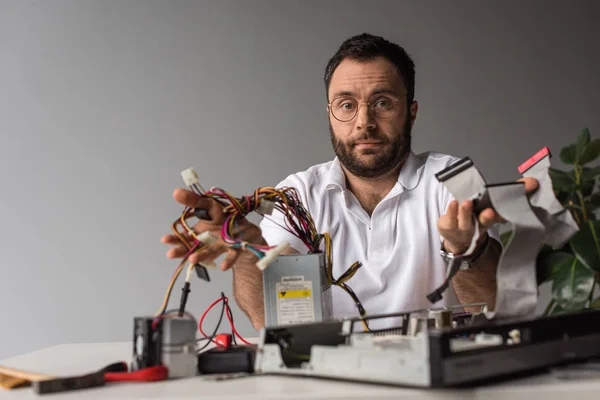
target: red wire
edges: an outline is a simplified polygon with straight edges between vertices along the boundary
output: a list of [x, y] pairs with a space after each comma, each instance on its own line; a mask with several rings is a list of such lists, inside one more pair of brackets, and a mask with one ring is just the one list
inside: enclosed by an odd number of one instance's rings
[[[221, 297], [216, 300], [205, 310], [200, 319], [198, 325], [199, 330], [204, 337], [214, 343], [218, 345], [220, 344], [211, 338], [204, 332], [202, 328], [203, 322], [206, 316], [211, 309], [217, 304], [223, 300], [228, 306], [228, 297]], [[226, 307], [226, 315], [230, 325], [233, 332], [243, 343], [247, 345], [252, 345], [242, 337], [236, 330], [234, 325], [232, 316], [230, 312], [229, 307]]]
[[202, 325], [205, 317], [210, 310], [217, 304], [221, 301], [225, 300], [222, 297], [212, 303], [204, 312], [200, 318], [198, 326], [199, 330], [204, 337], [214, 343], [217, 344], [217, 342], [206, 335], [202, 328]]

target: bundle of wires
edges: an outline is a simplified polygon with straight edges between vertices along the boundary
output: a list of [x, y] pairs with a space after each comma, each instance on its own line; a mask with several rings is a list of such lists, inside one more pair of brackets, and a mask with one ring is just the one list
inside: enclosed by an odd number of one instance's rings
[[[356, 261], [338, 280], [333, 277], [332, 272], [333, 263], [331, 248], [331, 239], [328, 233], [318, 233], [311, 215], [305, 208], [295, 188], [287, 187], [282, 188], [262, 187], [255, 190], [253, 194], [237, 198], [219, 188], [212, 188], [208, 191], [204, 190], [197, 182], [187, 186], [197, 194], [214, 199], [222, 208], [225, 218], [222, 228], [220, 238], [224, 248], [242, 249], [256, 255], [260, 261], [275, 247], [271, 246], [252, 244], [244, 241], [243, 235], [237, 236], [235, 232], [240, 220], [252, 212], [256, 212], [267, 219], [274, 209], [282, 213], [284, 225], [276, 223], [301, 240], [310, 253], [319, 253], [323, 251], [321, 247], [324, 241], [325, 246], [327, 275], [329, 283], [339, 287], [349, 294], [355, 303], [361, 317], [365, 317], [366, 312], [359, 299], [346, 282], [353, 277], [362, 264]], [[207, 218], [206, 211], [186, 207], [178, 219], [174, 222], [172, 227], [175, 234], [186, 247], [188, 251], [175, 271], [160, 309], [156, 315], [157, 321], [167, 307], [169, 298], [174, 284], [183, 269], [187, 259], [192, 253], [208, 248], [209, 244], [201, 242], [200, 235], [195, 232], [187, 221], [192, 218]], [[189, 279], [195, 265], [190, 265], [188, 271]], [[367, 322], [363, 320], [364, 330], [369, 330]], [[179, 227], [183, 227], [183, 232], [179, 231]], [[189, 238], [193, 239], [191, 245]]]

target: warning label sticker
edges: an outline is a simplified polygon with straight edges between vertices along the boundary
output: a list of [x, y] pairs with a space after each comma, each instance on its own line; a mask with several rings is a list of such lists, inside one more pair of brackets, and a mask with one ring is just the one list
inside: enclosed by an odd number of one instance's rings
[[303, 277], [283, 277], [280, 282], [276, 284], [277, 296], [277, 303], [278, 323], [281, 325], [305, 323], [315, 321], [313, 296], [312, 295], [312, 282], [303, 280]]

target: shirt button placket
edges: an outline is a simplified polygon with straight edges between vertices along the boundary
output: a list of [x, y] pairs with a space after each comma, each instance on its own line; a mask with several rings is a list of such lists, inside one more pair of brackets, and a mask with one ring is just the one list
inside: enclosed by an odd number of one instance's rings
[[381, 210], [377, 210], [377, 211], [373, 213], [371, 221], [371, 245], [370, 258], [377, 259], [381, 257], [383, 251], [382, 244], [383, 246], [382, 237], [382, 230], [384, 223], [382, 220], [382, 215]]

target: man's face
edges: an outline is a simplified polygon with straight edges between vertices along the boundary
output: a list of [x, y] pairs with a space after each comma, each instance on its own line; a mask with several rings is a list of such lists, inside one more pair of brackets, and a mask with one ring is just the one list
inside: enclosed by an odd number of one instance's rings
[[[402, 78], [391, 63], [381, 57], [367, 62], [359, 62], [347, 59], [342, 61], [332, 76], [329, 89], [330, 102], [342, 95], [352, 97], [359, 103], [356, 116], [348, 122], [340, 122], [329, 112], [329, 126], [333, 148], [343, 166], [353, 175], [361, 177], [376, 177], [384, 175], [392, 171], [402, 163], [410, 151], [411, 141], [410, 133], [417, 109], [416, 101], [411, 106], [411, 113], [408, 112], [406, 92]], [[392, 117], [380, 120], [369, 109], [366, 102], [370, 99], [385, 105], [376, 95], [392, 96], [400, 100], [394, 105], [398, 109]], [[338, 111], [341, 107], [352, 109], [350, 105], [344, 103], [338, 105]]]

